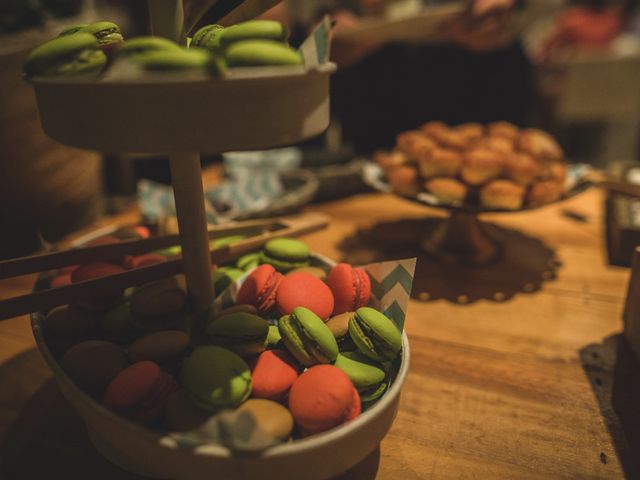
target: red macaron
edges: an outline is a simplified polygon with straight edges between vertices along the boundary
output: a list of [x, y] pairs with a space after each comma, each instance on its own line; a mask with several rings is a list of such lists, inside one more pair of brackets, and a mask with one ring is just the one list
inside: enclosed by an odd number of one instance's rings
[[333, 315], [337, 315], [345, 312], [354, 311], [361, 307], [366, 306], [369, 302], [371, 294], [371, 283], [368, 275], [362, 268], [355, 268], [346, 263], [338, 263], [331, 271], [327, 279], [327, 284], [334, 295], [335, 303], [333, 311]]
[[170, 374], [163, 372], [156, 363], [149, 361], [141, 361], [130, 366], [121, 371], [108, 385], [103, 397], [103, 402], [106, 407], [123, 415], [132, 420], [146, 423], [159, 418], [171, 393], [178, 389], [178, 384]]
[[291, 314], [294, 308], [299, 307], [304, 307], [310, 310], [324, 320], [328, 319], [334, 309], [334, 298], [332, 293], [328, 286], [321, 280], [310, 274], [302, 272], [297, 272], [287, 275], [281, 282], [277, 292], [276, 300], [276, 304], [280, 314], [284, 315]]
[[255, 306], [260, 313], [265, 313], [271, 310], [276, 304], [276, 295], [280, 285], [284, 277], [281, 273], [277, 272], [273, 266], [267, 264], [263, 264], [254, 270], [245, 280], [238, 292], [236, 300], [236, 304], [247, 304]]
[[[106, 262], [95, 262], [81, 265], [71, 272], [70, 278], [72, 283], [84, 281], [125, 272], [124, 268], [118, 265]], [[95, 297], [79, 299], [77, 303], [83, 307], [92, 310], [104, 310], [110, 307], [122, 297], [123, 289], [117, 289], [108, 292], [104, 292]]]
[[300, 373], [301, 368], [294, 359], [288, 352], [281, 350], [268, 350], [261, 353], [250, 365], [252, 376], [252, 389], [251, 396], [255, 398], [260, 398], [278, 401], [284, 399]]
[[310, 368], [300, 375], [291, 388], [288, 401], [289, 409], [303, 434], [308, 435], [325, 431], [338, 426], [357, 417], [361, 412], [361, 403], [359, 395], [348, 376], [340, 369], [331, 365], [318, 365]]
[[130, 256], [125, 260], [124, 267], [127, 269], [132, 269], [139, 268], [155, 264], [162, 263], [167, 261], [166, 257], [162, 255], [152, 253], [135, 256]]

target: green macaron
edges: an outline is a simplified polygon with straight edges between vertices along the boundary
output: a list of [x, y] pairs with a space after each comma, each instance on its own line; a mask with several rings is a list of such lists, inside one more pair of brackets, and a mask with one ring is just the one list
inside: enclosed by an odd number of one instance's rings
[[334, 362], [339, 352], [337, 343], [332, 333], [319, 316], [306, 308], [297, 306], [290, 315], [283, 316], [278, 323], [278, 328], [285, 346], [300, 363], [308, 367], [320, 363], [328, 364]]
[[360, 307], [349, 320], [349, 333], [352, 339], [359, 351], [371, 359], [379, 361], [386, 361], [394, 359], [400, 353], [402, 342], [401, 333], [394, 323], [385, 315], [370, 307]]
[[277, 270], [284, 273], [296, 268], [308, 266], [310, 261], [310, 250], [307, 244], [292, 238], [277, 238], [266, 243], [263, 249], [260, 253], [260, 263], [272, 265]]
[[156, 72], [174, 72], [178, 71], [197, 70], [205, 71], [208, 67], [213, 57], [209, 53], [203, 50], [189, 49], [181, 47], [179, 50], [165, 51], [155, 51], [139, 55], [136, 58], [137, 63], [141, 65], [143, 69]]
[[304, 61], [300, 53], [286, 44], [271, 40], [242, 40], [230, 44], [224, 51], [224, 57], [228, 66], [233, 67], [268, 66], [298, 66], [303, 65]]
[[226, 236], [215, 239], [210, 242], [210, 248], [213, 249], [221, 248], [232, 245], [241, 241], [247, 238], [243, 235], [229, 235], [231, 236]]
[[218, 34], [218, 42], [222, 47], [226, 47], [235, 42], [247, 40], [269, 40], [279, 42], [286, 42], [288, 34], [283, 25], [279, 22], [272, 20], [258, 19], [235, 24], [221, 30]]
[[387, 383], [385, 382], [386, 374], [382, 365], [372, 360], [359, 352], [343, 352], [338, 355], [334, 365], [344, 371], [350, 379], [358, 391], [362, 402], [370, 402], [380, 397], [387, 387]]
[[215, 291], [217, 294], [223, 291], [244, 274], [244, 270], [232, 267], [219, 267], [212, 273], [212, 277]]
[[120, 45], [115, 52], [115, 59], [125, 59], [136, 60], [139, 56], [143, 56], [152, 52], [179, 52], [182, 48], [176, 43], [163, 37], [151, 36], [142, 36], [127, 40]]
[[210, 24], [212, 25], [207, 25], [199, 29], [193, 36], [190, 47], [204, 48], [210, 50], [217, 50], [220, 46], [219, 39], [224, 27], [217, 24]]
[[236, 267], [245, 271], [251, 270], [253, 268], [259, 266], [260, 262], [260, 252], [253, 252], [255, 253], [250, 253], [242, 256], [238, 259], [236, 263]]
[[267, 334], [266, 344], [267, 348], [274, 348], [279, 345], [282, 339], [279, 329], [277, 325], [269, 325], [268, 336]]
[[89, 33], [95, 37], [100, 45], [105, 45], [123, 42], [124, 39], [119, 26], [113, 22], [105, 21], [100, 21], [88, 25], [81, 29], [80, 32]]
[[70, 26], [62, 30], [58, 35], [58, 37], [69, 35], [80, 32], [80, 31], [89, 26], [89, 24], [80, 24], [76, 25]]
[[96, 75], [102, 70], [107, 60], [106, 56], [98, 47], [98, 41], [93, 35], [86, 33], [76, 33], [71, 35], [56, 38], [41, 45], [32, 50], [25, 60], [23, 71], [27, 76], [50, 76], [59, 75], [64, 76], [87, 75]]
[[207, 323], [206, 330], [213, 343], [227, 348], [243, 356], [255, 355], [265, 350], [269, 329], [269, 323], [259, 316], [243, 312], [227, 314]]
[[249, 367], [241, 357], [229, 350], [214, 346], [203, 346], [195, 349], [184, 361], [182, 369], [182, 379], [183, 385], [189, 396], [199, 407], [209, 411], [216, 411], [227, 408], [235, 408], [248, 398], [251, 392], [251, 373]]

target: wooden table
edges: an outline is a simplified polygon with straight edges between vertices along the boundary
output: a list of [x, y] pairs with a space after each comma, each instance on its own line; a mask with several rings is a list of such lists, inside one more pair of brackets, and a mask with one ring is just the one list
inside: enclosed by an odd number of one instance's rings
[[[432, 302], [411, 301], [406, 327], [412, 347], [411, 372], [403, 390], [398, 418], [378, 450], [342, 478], [405, 480], [431, 478], [615, 478], [632, 477], [631, 453], [623, 435], [624, 420], [611, 407], [610, 396], [616, 388], [615, 347], [614, 335], [622, 331], [621, 317], [629, 270], [607, 267], [603, 243], [603, 196], [594, 189], [567, 202], [527, 213], [487, 216], [489, 220], [539, 238], [555, 250], [562, 263], [556, 280], [545, 283], [539, 292], [518, 294], [504, 303], [483, 300], [471, 305], [458, 305], [443, 300]], [[89, 442], [80, 419], [62, 397], [34, 346], [28, 318], [16, 318], [0, 324], [0, 478], [58, 478], [129, 479], [138, 477], [117, 469], [99, 456]], [[434, 212], [388, 195], [368, 194], [308, 208], [332, 215], [331, 228], [303, 238], [315, 251], [340, 259], [339, 243], [357, 229], [400, 218], [419, 218]], [[28, 291], [34, 278], [22, 278], [0, 283], [0, 295], [7, 296]], [[566, 208], [585, 215], [587, 222], [580, 223], [560, 213]], [[126, 221], [135, 218], [134, 211], [115, 220]]]

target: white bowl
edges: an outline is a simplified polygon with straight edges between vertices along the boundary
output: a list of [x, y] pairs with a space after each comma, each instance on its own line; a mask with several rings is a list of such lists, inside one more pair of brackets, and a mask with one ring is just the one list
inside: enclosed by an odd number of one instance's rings
[[[37, 345], [46, 362], [53, 372], [63, 394], [83, 418], [90, 438], [97, 450], [110, 461], [128, 471], [155, 478], [190, 480], [243, 480], [259, 478], [263, 480], [280, 480], [284, 478], [314, 480], [331, 478], [354, 466], [374, 450], [391, 427], [397, 413], [401, 390], [409, 371], [410, 355], [408, 336], [403, 331], [401, 359], [397, 374], [388, 389], [374, 405], [354, 420], [326, 432], [272, 447], [257, 454], [238, 453], [218, 444], [207, 444], [190, 451], [180, 446], [171, 438], [132, 422], [110, 411], [81, 390], [61, 368], [46, 344], [41, 321], [43, 315], [36, 313], [31, 316], [34, 336]], [[114, 232], [114, 227], [106, 227], [77, 239], [72, 245], [81, 245], [97, 237]], [[332, 260], [320, 255], [313, 255], [319, 263], [334, 265]]]
[[83, 418], [90, 438], [97, 450], [110, 461], [124, 469], [139, 474], [160, 479], [209, 480], [245, 480], [259, 478], [263, 480], [280, 480], [284, 478], [312, 480], [326, 479], [338, 475], [358, 463], [377, 447], [391, 426], [397, 413], [401, 390], [409, 370], [409, 345], [407, 335], [403, 332], [403, 344], [402, 357], [398, 373], [387, 391], [376, 404], [354, 420], [332, 430], [303, 439], [275, 446], [253, 455], [235, 453], [223, 446], [212, 444], [204, 445], [191, 450], [178, 447], [172, 439], [130, 421], [108, 410], [77, 387], [55, 360], [44, 340], [40, 315], [35, 313], [32, 317], [33, 333], [38, 347], [46, 362], [53, 372], [63, 394]]

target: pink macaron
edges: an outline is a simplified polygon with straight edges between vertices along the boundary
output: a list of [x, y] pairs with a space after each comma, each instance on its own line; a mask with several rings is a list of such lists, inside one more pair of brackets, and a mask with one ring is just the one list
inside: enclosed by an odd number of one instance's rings
[[286, 276], [281, 282], [277, 292], [276, 300], [277, 308], [281, 315], [291, 314], [296, 307], [305, 307], [313, 312], [322, 319], [326, 321], [329, 317], [334, 309], [334, 298], [332, 293], [328, 286], [321, 280], [310, 274], [302, 272], [297, 272]]
[[361, 401], [358, 393], [348, 376], [340, 369], [331, 365], [318, 365], [310, 368], [300, 375], [290, 390], [288, 405], [296, 423], [304, 435], [308, 435], [325, 431], [338, 426], [355, 418], [361, 413]]
[[261, 398], [279, 401], [284, 399], [301, 371], [301, 367], [289, 353], [283, 350], [267, 350], [263, 352], [249, 364], [252, 374], [252, 389], [251, 396], [255, 398]]
[[267, 264], [263, 264], [254, 270], [245, 280], [238, 292], [236, 299], [236, 304], [247, 304], [255, 306], [261, 314], [268, 312], [275, 306], [277, 292], [284, 277], [281, 273], [277, 272], [273, 266]]
[[159, 418], [171, 393], [178, 389], [178, 384], [170, 374], [163, 372], [156, 363], [149, 361], [140, 361], [119, 372], [108, 385], [103, 397], [103, 402], [106, 407], [121, 414], [130, 419], [146, 423]]
[[[75, 283], [121, 273], [125, 271], [124, 268], [118, 265], [106, 262], [95, 262], [78, 266], [70, 275], [71, 282]], [[84, 298], [77, 301], [77, 303], [85, 308], [92, 310], [104, 310], [110, 307], [121, 298], [123, 291], [121, 290], [112, 291], [99, 294], [90, 298]]]
[[338, 263], [331, 271], [327, 279], [327, 283], [334, 296], [335, 302], [333, 313], [335, 315], [350, 311], [354, 311], [361, 307], [368, 305], [371, 294], [371, 283], [368, 275], [362, 268], [355, 268], [346, 263]]

